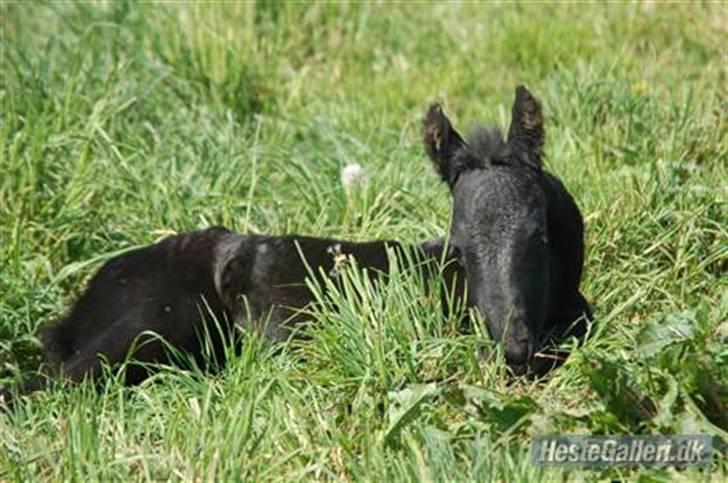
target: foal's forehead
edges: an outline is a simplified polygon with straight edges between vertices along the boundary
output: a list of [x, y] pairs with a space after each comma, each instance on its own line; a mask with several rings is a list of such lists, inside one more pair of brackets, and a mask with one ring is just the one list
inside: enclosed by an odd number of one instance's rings
[[474, 169], [461, 173], [453, 190], [454, 211], [467, 217], [478, 216], [487, 212], [491, 216], [498, 216], [499, 212], [506, 213], [514, 211], [520, 211], [525, 208], [545, 205], [546, 199], [537, 177], [526, 170], [507, 165], [503, 166], [494, 166]]
[[481, 166], [472, 167], [464, 170], [459, 173], [458, 182], [456, 188], [464, 189], [464, 191], [492, 187], [517, 189], [522, 187], [535, 186], [539, 186], [539, 178], [537, 174], [517, 164], [505, 163], [499, 164], [494, 163]]

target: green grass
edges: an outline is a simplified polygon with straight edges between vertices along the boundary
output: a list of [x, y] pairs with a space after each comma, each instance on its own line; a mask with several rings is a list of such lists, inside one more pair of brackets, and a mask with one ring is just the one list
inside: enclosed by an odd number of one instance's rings
[[[523, 81], [543, 102], [548, 124], [547, 164], [570, 188], [587, 219], [587, 264], [583, 290], [598, 314], [594, 337], [546, 381], [512, 380], [500, 359], [479, 361], [477, 348], [490, 343], [482, 334], [459, 335], [456, 320], [441, 320], [437, 303], [425, 297], [411, 273], [397, 272], [383, 289], [375, 290], [355, 271], [347, 272], [348, 289], [332, 294], [340, 309], [321, 308], [310, 340], [273, 348], [254, 339], [218, 376], [166, 368], [139, 388], [123, 388], [112, 374], [98, 391], [84, 384], [32, 395], [13, 412], [0, 414], [0, 480], [376, 480], [610, 480], [723, 480], [727, 461], [717, 456], [712, 470], [620, 469], [594, 471], [536, 468], [530, 463], [529, 438], [543, 433], [709, 433], [726, 439], [728, 387], [728, 229], [727, 10], [724, 3], [668, 5], [621, 3], [605, 5], [289, 4], [262, 1], [221, 4], [61, 3], [2, 3], [0, 147], [0, 384], [16, 383], [40, 364], [37, 327], [62, 313], [105, 259], [131, 247], [151, 243], [165, 234], [220, 224], [241, 232], [296, 233], [361, 240], [388, 237], [412, 242], [446, 234], [452, 202], [423, 156], [418, 123], [428, 102], [439, 98], [463, 129], [480, 121], [507, 122], [515, 84]], [[360, 163], [368, 173], [368, 184], [348, 193], [340, 186], [339, 170], [348, 163]]]

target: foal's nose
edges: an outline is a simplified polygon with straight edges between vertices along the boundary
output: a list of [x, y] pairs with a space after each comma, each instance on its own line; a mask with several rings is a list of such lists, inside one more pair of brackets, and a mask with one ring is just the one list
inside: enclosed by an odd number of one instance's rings
[[535, 352], [535, 344], [532, 337], [528, 334], [524, 334], [514, 337], [509, 340], [505, 349], [505, 357], [507, 363], [514, 373], [518, 375], [525, 374], [528, 369], [528, 362], [532, 359]]

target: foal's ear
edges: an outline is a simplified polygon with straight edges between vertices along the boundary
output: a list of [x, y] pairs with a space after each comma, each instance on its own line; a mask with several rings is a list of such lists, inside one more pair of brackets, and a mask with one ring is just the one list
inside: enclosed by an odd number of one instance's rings
[[457, 151], [466, 145], [461, 136], [455, 131], [450, 122], [443, 112], [440, 104], [435, 103], [430, 106], [423, 122], [423, 140], [426, 151], [433, 162], [436, 170], [444, 181], [450, 184], [452, 177], [452, 161]]
[[541, 107], [539, 102], [524, 86], [520, 85], [515, 90], [515, 99], [512, 109], [512, 120], [508, 135], [508, 143], [525, 161], [538, 167], [542, 166], [542, 159], [545, 136]]

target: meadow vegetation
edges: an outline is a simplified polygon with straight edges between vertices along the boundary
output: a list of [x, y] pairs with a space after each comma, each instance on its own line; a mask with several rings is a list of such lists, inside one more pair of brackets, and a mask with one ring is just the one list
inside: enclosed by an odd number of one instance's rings
[[[63, 313], [104, 259], [172, 233], [217, 225], [244, 232], [419, 241], [447, 234], [452, 201], [424, 156], [419, 124], [428, 102], [440, 99], [458, 127], [489, 120], [505, 127], [516, 83], [523, 83], [543, 101], [547, 131], [546, 164], [571, 190], [585, 215], [587, 252], [583, 293], [593, 302], [596, 318], [591, 339], [545, 381], [510, 378], [501, 357], [479, 358], [482, 346], [493, 346], [482, 330], [461, 334], [456, 314], [443, 321], [439, 304], [420, 289], [414, 273], [397, 269], [381, 290], [354, 269], [345, 272], [347, 283], [314, 313], [308, 340], [272, 347], [252, 337], [219, 375], [168, 367], [140, 386], [126, 389], [112, 372], [98, 390], [87, 383], [34, 394], [9, 413], [0, 413], [0, 481], [188, 480], [253, 480], [570, 481], [633, 478], [645, 481], [725, 481], [727, 468], [724, 451], [710, 469], [542, 469], [531, 464], [528, 444], [532, 435], [552, 433], [707, 433], [728, 441], [728, 212], [728, 105], [726, 72], [728, 9], [724, 3], [658, 5], [653, 3], [479, 5], [442, 3], [352, 4], [255, 2], [162, 4], [124, 2], [3, 2], [1, 6], [0, 157], [0, 384], [15, 384], [41, 363], [37, 328]], [[354, 162], [365, 168], [369, 182], [348, 191], [340, 183], [340, 169]]]

